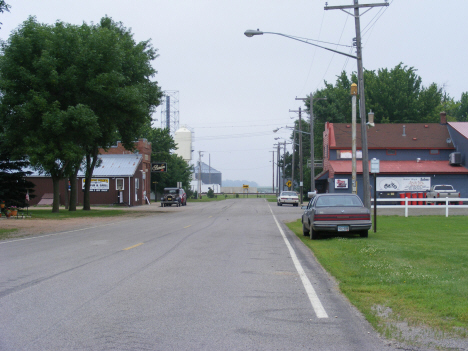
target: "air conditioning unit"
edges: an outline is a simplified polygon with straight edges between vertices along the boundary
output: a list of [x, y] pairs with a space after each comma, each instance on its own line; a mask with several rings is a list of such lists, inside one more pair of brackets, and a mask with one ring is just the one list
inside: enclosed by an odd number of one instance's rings
[[449, 164], [452, 165], [461, 165], [462, 161], [462, 157], [460, 152], [454, 152], [449, 155]]

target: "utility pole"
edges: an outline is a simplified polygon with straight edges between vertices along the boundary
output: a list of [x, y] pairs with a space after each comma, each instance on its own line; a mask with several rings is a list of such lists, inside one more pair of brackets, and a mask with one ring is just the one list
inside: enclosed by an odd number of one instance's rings
[[199, 151], [199, 163], [198, 180], [198, 198], [201, 198], [201, 160], [202, 152], [204, 151]]
[[[289, 110], [291, 111], [289, 112], [298, 112], [299, 116], [299, 162], [300, 182], [300, 200], [302, 205], [303, 197], [303, 162], [302, 141], [302, 128], [301, 107], [296, 111]], [[299, 98], [297, 98], [296, 96], [296, 100], [303, 100]]]
[[353, 194], [357, 194], [356, 171], [357, 166], [356, 165], [356, 102], [357, 88], [357, 84], [353, 83], [351, 85], [352, 107], [352, 192]]
[[[355, 18], [356, 43], [357, 53], [358, 85], [358, 89], [360, 97], [360, 107], [361, 129], [362, 160], [363, 176], [363, 201], [366, 208], [370, 209], [371, 205], [370, 194], [369, 166], [368, 161], [367, 127], [366, 120], [366, 114], [364, 90], [364, 82], [362, 58], [362, 48], [360, 24], [360, 19], [359, 8], [369, 8], [385, 6], [389, 6], [388, 2], [372, 4], [359, 4], [358, 0], [353, 0], [354, 5], [330, 6], [326, 5], [324, 9], [329, 10], [339, 9], [349, 14]], [[353, 14], [344, 10], [346, 9], [350, 9], [354, 8], [354, 14]]]
[[282, 173], [283, 171], [283, 176], [281, 190], [284, 191], [285, 181], [285, 167], [286, 147], [286, 140], [284, 140], [283, 159], [283, 168]]
[[[310, 99], [310, 142], [311, 164], [311, 192], [315, 192], [315, 168], [314, 147], [314, 120], [313, 105], [314, 101], [321, 100], [327, 100], [327, 98], [314, 98], [314, 96], [311, 92], [309, 99]], [[296, 98], [296, 100], [307, 100], [307, 98]]]
[[280, 176], [280, 169], [279, 165], [280, 157], [280, 144], [278, 141], [277, 148], [277, 181], [276, 192], [276, 196], [279, 196], [279, 192]]
[[275, 151], [269, 151], [272, 152], [272, 192], [275, 193], [276, 193], [275, 190], [275, 180], [274, 182], [275, 176], [274, 168], [275, 164], [274, 159], [274, 155]]
[[294, 172], [295, 158], [295, 147], [296, 131], [294, 128], [293, 132], [293, 136], [292, 153], [292, 165], [291, 169], [292, 173], [291, 175], [292, 181], [292, 189], [294, 192], [294, 182], [295, 176]]

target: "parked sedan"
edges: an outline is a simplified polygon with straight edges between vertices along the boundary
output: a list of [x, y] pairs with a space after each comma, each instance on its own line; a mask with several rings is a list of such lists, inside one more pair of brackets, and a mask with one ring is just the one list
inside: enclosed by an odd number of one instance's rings
[[297, 193], [293, 191], [282, 191], [277, 199], [277, 204], [278, 206], [282, 206], [284, 204], [290, 204], [297, 207], [299, 203], [299, 199]]
[[318, 194], [311, 200], [307, 206], [303, 206], [304, 211], [302, 218], [303, 234], [314, 240], [318, 238], [319, 232], [330, 232], [345, 233], [350, 232], [359, 233], [361, 237], [368, 237], [368, 231], [372, 225], [370, 217], [370, 211], [363, 204], [359, 197], [353, 194]]

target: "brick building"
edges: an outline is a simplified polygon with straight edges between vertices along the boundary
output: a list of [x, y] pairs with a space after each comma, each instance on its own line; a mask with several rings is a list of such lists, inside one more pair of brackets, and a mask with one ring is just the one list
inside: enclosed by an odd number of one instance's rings
[[[145, 139], [141, 139], [135, 143], [135, 152], [130, 151], [125, 149], [119, 141], [115, 146], [111, 146], [106, 152], [101, 148], [98, 163], [93, 172], [90, 194], [90, 203], [93, 205], [122, 203], [130, 206], [141, 205], [149, 203], [151, 184], [151, 143]], [[51, 194], [53, 193], [52, 180], [48, 175], [41, 174], [34, 172], [27, 178], [36, 185], [35, 192], [36, 198], [30, 200], [30, 205], [43, 204], [50, 204], [52, 200]], [[84, 172], [80, 171], [77, 176], [77, 203], [82, 205], [84, 194]], [[60, 204], [65, 205], [65, 191], [69, 191], [68, 180], [63, 179], [60, 183]]]
[[[380, 159], [380, 172], [377, 176], [376, 183], [378, 196], [387, 198], [398, 197], [403, 192], [425, 192], [431, 185], [444, 184], [452, 184], [456, 190], [461, 191], [461, 197], [468, 197], [468, 171], [467, 164], [468, 142], [468, 122], [447, 122], [445, 113], [441, 113], [440, 123], [416, 123], [378, 124], [367, 130], [369, 163], [372, 158]], [[326, 123], [323, 141], [323, 153], [324, 167], [323, 172], [316, 177], [316, 187], [319, 192], [328, 192], [333, 193], [340, 192], [351, 193], [352, 168], [351, 135], [351, 124], [341, 123]], [[362, 199], [363, 193], [361, 128], [358, 123], [356, 130], [357, 140], [357, 186], [358, 194]], [[370, 174], [370, 184], [374, 184], [373, 174]]]

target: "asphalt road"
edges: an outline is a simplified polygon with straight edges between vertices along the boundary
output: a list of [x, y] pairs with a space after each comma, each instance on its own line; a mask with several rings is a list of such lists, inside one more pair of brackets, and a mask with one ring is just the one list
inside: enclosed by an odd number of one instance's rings
[[318, 264], [308, 248], [286, 228], [283, 221], [299, 219], [301, 212], [299, 208], [285, 206], [279, 207], [262, 199], [238, 199], [207, 203], [190, 203], [185, 207], [175, 208], [152, 215], [84, 229], [0, 242], [0, 350], [341, 350], [393, 350], [389, 343], [380, 338], [338, 291], [334, 282]]

